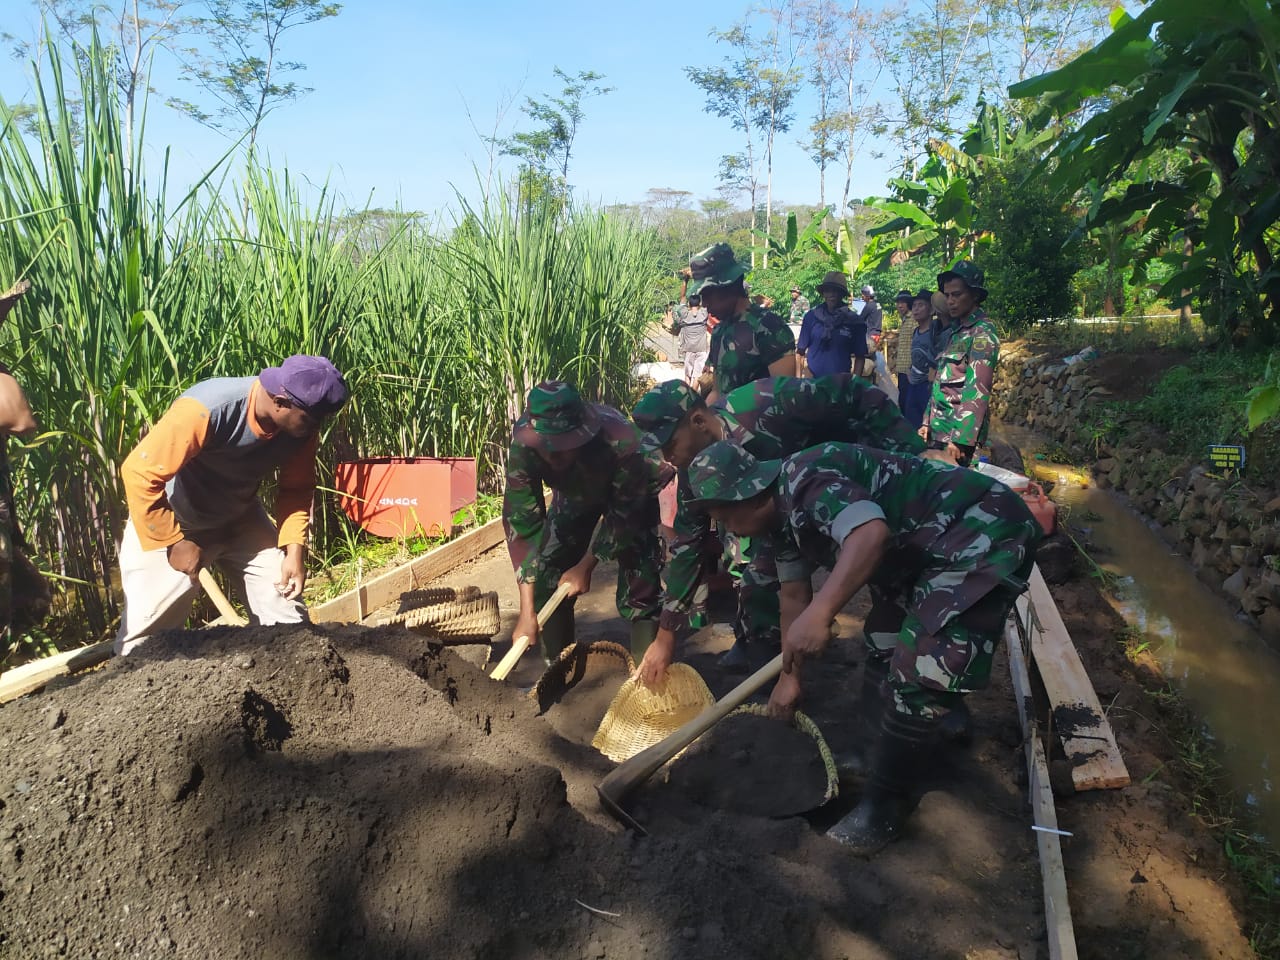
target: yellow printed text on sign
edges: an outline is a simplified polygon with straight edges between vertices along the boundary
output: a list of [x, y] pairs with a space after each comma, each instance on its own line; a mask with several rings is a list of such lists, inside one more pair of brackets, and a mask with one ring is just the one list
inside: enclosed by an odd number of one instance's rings
[[1237, 445], [1211, 445], [1208, 449], [1210, 462], [1215, 468], [1230, 470], [1241, 470], [1245, 463], [1245, 447]]

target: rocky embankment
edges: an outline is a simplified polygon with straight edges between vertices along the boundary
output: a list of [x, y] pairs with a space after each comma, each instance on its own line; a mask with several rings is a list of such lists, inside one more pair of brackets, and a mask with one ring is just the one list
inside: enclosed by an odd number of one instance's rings
[[1035, 354], [1023, 344], [1011, 344], [1000, 359], [993, 412], [1006, 423], [1024, 425], [1069, 449], [1077, 461], [1089, 461], [1096, 484], [1125, 494], [1135, 509], [1148, 518], [1168, 543], [1185, 554], [1202, 580], [1230, 598], [1273, 647], [1280, 650], [1280, 492], [1216, 475], [1204, 461], [1164, 451], [1156, 431], [1127, 431], [1143, 438], [1112, 446], [1094, 425], [1100, 421], [1097, 408], [1115, 397], [1092, 360], [1068, 364], [1055, 355]]

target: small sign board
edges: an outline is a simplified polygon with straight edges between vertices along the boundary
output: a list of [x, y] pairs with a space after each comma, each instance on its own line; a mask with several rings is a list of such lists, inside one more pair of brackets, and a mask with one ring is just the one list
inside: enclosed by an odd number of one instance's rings
[[1245, 447], [1238, 445], [1209, 445], [1208, 450], [1210, 463], [1216, 468], [1226, 470], [1241, 470], [1245, 464]]

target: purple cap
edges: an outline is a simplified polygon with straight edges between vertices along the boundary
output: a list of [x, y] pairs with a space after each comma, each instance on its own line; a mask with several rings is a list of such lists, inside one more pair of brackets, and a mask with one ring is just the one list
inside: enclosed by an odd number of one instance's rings
[[264, 368], [258, 378], [265, 390], [273, 396], [284, 396], [317, 419], [335, 413], [348, 399], [348, 390], [342, 375], [330, 361], [324, 357], [305, 355], [293, 355], [284, 360], [280, 366]]

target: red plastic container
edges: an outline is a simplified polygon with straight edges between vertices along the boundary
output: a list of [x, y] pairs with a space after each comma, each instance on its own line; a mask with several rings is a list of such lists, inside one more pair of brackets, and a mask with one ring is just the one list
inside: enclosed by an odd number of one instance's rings
[[335, 470], [335, 487], [339, 492], [339, 505], [346, 515], [373, 536], [396, 538], [414, 535], [437, 536], [451, 532], [453, 514], [476, 500], [476, 461], [471, 458], [371, 458], [337, 463]]

